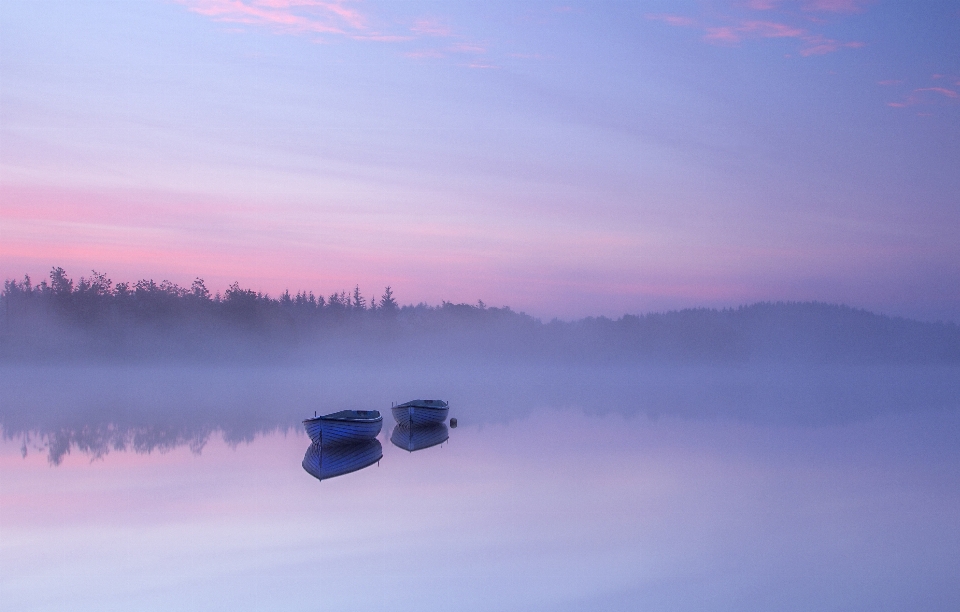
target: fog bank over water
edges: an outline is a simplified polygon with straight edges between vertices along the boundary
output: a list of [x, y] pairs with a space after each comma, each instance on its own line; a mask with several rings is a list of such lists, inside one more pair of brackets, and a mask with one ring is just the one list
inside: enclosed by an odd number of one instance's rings
[[233, 286], [225, 295], [211, 296], [200, 280], [190, 289], [149, 281], [115, 285], [101, 274], [74, 282], [56, 268], [49, 282], [7, 281], [2, 297], [2, 331], [0, 335], [0, 425], [6, 438], [22, 440], [24, 452], [41, 449], [56, 464], [71, 450], [97, 456], [112, 450], [159, 451], [187, 445], [199, 452], [212, 434], [238, 444], [268, 432], [298, 430], [303, 417], [349, 408], [386, 410], [392, 402], [433, 396], [451, 401], [453, 412], [465, 425], [512, 421], [538, 409], [572, 409], [590, 414], [613, 412], [636, 418], [724, 419], [758, 424], [816, 426], [866, 420], [885, 415], [960, 408], [960, 328], [953, 324], [910, 321], [840, 306], [815, 303], [757, 304], [730, 310], [690, 310], [638, 316], [543, 322], [511, 309], [459, 304], [399, 306], [389, 290], [373, 304], [356, 291], [322, 298], [304, 293], [275, 299]]
[[96, 456], [117, 448], [148, 452], [188, 445], [199, 452], [212, 434], [234, 443], [249, 442], [262, 433], [299, 430], [304, 417], [346, 408], [379, 409], [389, 415], [390, 402], [422, 397], [441, 397], [451, 402], [451, 413], [465, 425], [507, 422], [529, 415], [534, 410], [568, 409], [591, 414], [615, 413], [654, 421], [662, 417], [714, 421], [742, 421], [760, 425], [821, 426], [868, 420], [879, 416], [950, 410], [960, 407], [960, 367], [953, 365], [826, 365], [804, 364], [738, 365], [595, 365], [469, 363], [411, 356], [388, 365], [376, 360], [369, 364], [316, 362], [298, 366], [103, 365], [82, 367], [69, 365], [39, 366], [5, 365], [0, 368], [0, 425], [6, 438], [23, 439], [25, 452], [45, 451], [54, 464], [72, 450]]

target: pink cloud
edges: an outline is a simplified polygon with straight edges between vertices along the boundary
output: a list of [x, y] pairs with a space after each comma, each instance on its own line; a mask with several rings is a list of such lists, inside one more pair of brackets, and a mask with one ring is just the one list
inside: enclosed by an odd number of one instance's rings
[[704, 39], [709, 42], [717, 44], [735, 44], [741, 42], [741, 37], [732, 27], [707, 27]]
[[442, 58], [446, 56], [439, 51], [435, 50], [421, 50], [419, 51], [413, 51], [404, 53], [404, 56], [415, 59]]
[[453, 36], [452, 28], [448, 25], [436, 19], [428, 18], [422, 18], [415, 21], [410, 30], [416, 34], [425, 36], [446, 37]]
[[817, 36], [804, 37], [805, 45], [801, 50], [800, 55], [804, 57], [808, 57], [816, 55], [822, 55], [835, 52], [842, 48], [845, 44], [833, 39], [829, 39]]
[[[896, 108], [903, 108], [918, 105], [929, 105], [936, 104], [945, 97], [947, 101], [960, 100], [960, 93], [953, 90], [941, 87], [925, 87], [915, 89], [902, 101], [887, 103], [888, 106]], [[938, 95], [934, 96], [925, 95], [927, 92]]]
[[850, 13], [855, 13], [863, 10], [863, 6], [869, 2], [862, 0], [808, 0], [802, 6], [803, 10], [810, 12]]
[[779, 5], [779, 0], [749, 0], [743, 5], [749, 8], [755, 10], [770, 10], [775, 8]]
[[450, 47], [451, 51], [459, 53], [470, 53], [481, 54], [486, 52], [486, 48], [480, 45], [467, 43], [460, 43], [462, 44], [457, 44]]
[[704, 39], [709, 42], [715, 44], [734, 45], [746, 38], [796, 38], [804, 41], [804, 46], [799, 52], [801, 56], [806, 57], [834, 52], [844, 47], [860, 47], [863, 43], [845, 43], [810, 33], [806, 30], [785, 24], [776, 22], [751, 20], [742, 22], [736, 26], [707, 27]]
[[959, 97], [957, 92], [945, 88], [939, 87], [930, 87], [926, 88], [919, 88], [914, 91], [919, 92], [929, 91], [939, 93], [949, 98], [956, 99]]
[[429, 50], [410, 50], [402, 54], [412, 59], [441, 58], [450, 53], [462, 53], [481, 54], [488, 50], [482, 45], [463, 41], [445, 21], [434, 17], [420, 17], [407, 30], [399, 33], [381, 32], [369, 25], [370, 19], [356, 8], [357, 0], [173, 0], [192, 12], [219, 22], [264, 27], [280, 34], [297, 35], [333, 35], [360, 41], [368, 41], [384, 43], [407, 43], [423, 37], [452, 38], [461, 40], [447, 49]]
[[644, 16], [650, 20], [654, 20], [661, 21], [669, 25], [681, 27], [688, 27], [694, 25], [694, 20], [688, 17], [678, 15], [666, 14], [648, 14]]
[[399, 42], [407, 42], [416, 39], [412, 36], [396, 35], [372, 34], [367, 35], [357, 35], [351, 36], [352, 39], [357, 40], [394, 43]]
[[315, 33], [344, 34], [348, 31], [364, 30], [367, 26], [365, 17], [355, 10], [348, 8], [344, 1], [296, 0], [177, 0], [192, 12], [211, 18], [217, 21], [264, 26], [287, 33]]
[[[322, 6], [327, 10], [337, 15], [346, 22], [356, 29], [366, 29], [366, 18], [358, 12], [354, 10], [346, 8], [342, 4], [334, 2], [306, 2], [306, 0], [298, 0], [303, 5], [311, 5]], [[294, 1], [289, 4], [297, 4]]]
[[[689, 16], [664, 13], [651, 13], [644, 16], [650, 20], [660, 21], [672, 26], [694, 27], [704, 32], [703, 41], [712, 44], [734, 46], [747, 39], [756, 38], [794, 38], [804, 42], [799, 54], [804, 57], [827, 54], [846, 48], [860, 48], [865, 44], [857, 41], [844, 42], [828, 38], [807, 28], [780, 21], [748, 19], [738, 19], [731, 15], [723, 16], [705, 16], [700, 20]], [[799, 6], [806, 12], [851, 13], [860, 12], [869, 0], [803, 0]], [[774, 11], [786, 3], [781, 0], [738, 0], [732, 6], [757, 11]], [[804, 18], [804, 25], [823, 23], [823, 19], [810, 16]], [[778, 11], [786, 16], [798, 17], [789, 11]]]
[[754, 34], [761, 37], [769, 38], [792, 37], [800, 37], [804, 35], [806, 31], [785, 24], [765, 21], [744, 21], [737, 29], [742, 32]]

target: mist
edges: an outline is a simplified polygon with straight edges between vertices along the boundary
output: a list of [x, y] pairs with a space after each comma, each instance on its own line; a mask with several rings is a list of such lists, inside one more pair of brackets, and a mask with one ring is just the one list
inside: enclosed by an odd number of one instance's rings
[[100, 273], [74, 280], [55, 267], [48, 282], [6, 281], [0, 301], [0, 424], [5, 438], [21, 441], [23, 453], [42, 452], [56, 465], [71, 451], [98, 457], [116, 449], [155, 453], [186, 445], [199, 454], [212, 435], [237, 445], [274, 431], [299, 431], [302, 418], [346, 408], [378, 409], [419, 396], [448, 399], [461, 423], [478, 425], [515, 420], [541, 409], [567, 409], [599, 414], [615, 412], [632, 418], [726, 420], [814, 427], [914, 412], [948, 410], [960, 406], [960, 328], [951, 323], [929, 323], [889, 317], [843, 306], [818, 303], [761, 303], [724, 310], [699, 309], [545, 322], [520, 312], [478, 304], [400, 305], [387, 287], [379, 298], [365, 297], [358, 288], [322, 297], [306, 292], [274, 298], [234, 285], [222, 294], [211, 294], [199, 278], [190, 289], [149, 280], [115, 284]]
[[930, 323], [880, 315], [840, 305], [812, 302], [762, 303], [721, 310], [700, 308], [660, 313], [626, 314], [619, 318], [593, 317], [572, 321], [543, 321], [508, 307], [492, 308], [483, 304], [399, 305], [389, 286], [379, 298], [362, 295], [359, 287], [324, 297], [309, 292], [285, 293], [276, 298], [234, 284], [222, 294], [212, 294], [199, 277], [188, 289], [166, 281], [145, 280], [117, 283], [95, 272], [74, 282], [61, 267], [52, 269], [49, 282], [6, 281], [0, 300], [0, 359], [9, 362], [242, 362], [270, 364], [312, 361], [393, 361], [410, 354], [437, 356], [453, 359], [616, 365], [627, 362], [744, 364], [772, 362], [926, 364], [960, 363], [960, 327], [953, 323]]

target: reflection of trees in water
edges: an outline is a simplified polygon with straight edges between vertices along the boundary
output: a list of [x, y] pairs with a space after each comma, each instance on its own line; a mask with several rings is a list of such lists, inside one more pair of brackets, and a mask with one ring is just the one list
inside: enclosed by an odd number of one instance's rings
[[99, 458], [110, 451], [161, 452], [185, 446], [199, 453], [211, 436], [220, 436], [229, 446], [251, 441], [260, 435], [300, 428], [300, 419], [326, 404], [320, 400], [318, 384], [309, 382], [309, 370], [250, 367], [207, 367], [196, 364], [77, 366], [14, 366], [0, 364], [0, 430], [5, 439], [29, 441], [28, 447], [42, 449], [55, 464], [71, 451]]
[[199, 454], [209, 439], [211, 430], [185, 431], [163, 427], [152, 426], [126, 429], [120, 429], [112, 424], [98, 427], [85, 427], [74, 430], [62, 429], [44, 435], [50, 463], [56, 465], [73, 449], [97, 459], [111, 451], [133, 451], [139, 453], [162, 452], [188, 445], [192, 452]]
[[85, 427], [73, 430], [65, 429], [45, 433], [36, 432], [24, 437], [24, 450], [28, 442], [40, 444], [35, 448], [46, 450], [51, 465], [59, 465], [65, 456], [75, 450], [97, 460], [111, 451], [130, 451], [140, 454], [169, 451], [186, 446], [195, 454], [200, 454], [212, 435], [219, 433], [227, 444], [234, 447], [240, 444], [253, 442], [257, 437], [284, 430], [278, 427], [256, 431], [233, 432], [204, 427], [193, 430], [158, 426], [143, 426], [122, 429], [112, 425], [96, 427]]
[[21, 432], [12, 432], [5, 428], [3, 434], [6, 439], [22, 439], [21, 453], [25, 456], [31, 448], [46, 453], [51, 465], [59, 465], [67, 455], [74, 451], [87, 455], [92, 459], [98, 459], [113, 451], [146, 454], [154, 452], [165, 452], [186, 446], [195, 454], [200, 454], [212, 435], [219, 433], [227, 444], [231, 446], [252, 442], [258, 436], [285, 430], [280, 427], [254, 429], [224, 430], [211, 425], [202, 425], [189, 427], [166, 425], [143, 425], [122, 427], [112, 424], [81, 425], [75, 428], [63, 427], [48, 430], [36, 430]]

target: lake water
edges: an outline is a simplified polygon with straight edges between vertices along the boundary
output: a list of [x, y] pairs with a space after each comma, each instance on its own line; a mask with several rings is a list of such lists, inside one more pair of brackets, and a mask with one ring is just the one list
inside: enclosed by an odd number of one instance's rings
[[[487, 370], [430, 376], [258, 369], [201, 370], [185, 366], [157, 368], [4, 368], [0, 374], [4, 439], [0, 447], [0, 592], [5, 610], [813, 610], [960, 610], [960, 405], [955, 402], [957, 370], [915, 373], [913, 386], [866, 388], [865, 380], [890, 381], [889, 371], [852, 378], [864, 389], [840, 392], [829, 375], [800, 374], [765, 385], [737, 370], [697, 370], [596, 379], [588, 373], [527, 372], [528, 385], [515, 373]], [[351, 402], [385, 411], [381, 461], [355, 472], [318, 482], [300, 466], [310, 442], [298, 424], [315, 409], [350, 407]], [[444, 443], [412, 452], [391, 443], [390, 401], [418, 396], [406, 383], [448, 398], [459, 424]]]

